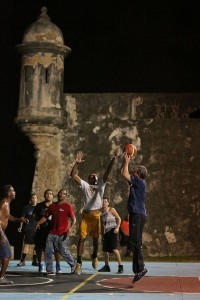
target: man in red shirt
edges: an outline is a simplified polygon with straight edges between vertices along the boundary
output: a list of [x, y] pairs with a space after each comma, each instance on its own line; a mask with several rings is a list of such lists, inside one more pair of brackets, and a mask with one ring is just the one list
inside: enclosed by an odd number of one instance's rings
[[38, 228], [43, 223], [51, 216], [52, 220], [51, 228], [47, 238], [45, 252], [45, 261], [47, 274], [51, 275], [55, 275], [53, 265], [53, 261], [56, 249], [66, 262], [70, 265], [71, 269], [71, 273], [74, 273], [76, 267], [76, 263], [70, 252], [68, 248], [69, 235], [76, 222], [76, 220], [72, 206], [66, 202], [66, 197], [67, 193], [65, 189], [61, 189], [58, 193], [58, 201], [51, 204], [46, 212], [45, 216], [40, 219], [35, 227]]

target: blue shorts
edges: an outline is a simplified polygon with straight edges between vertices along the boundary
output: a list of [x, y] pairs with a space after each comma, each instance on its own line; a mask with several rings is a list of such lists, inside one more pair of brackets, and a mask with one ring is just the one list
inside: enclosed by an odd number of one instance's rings
[[[12, 254], [9, 242], [6, 236], [6, 238], [6, 243], [3, 245], [0, 239], [0, 259], [5, 258], [9, 258], [13, 255]], [[6, 235], [5, 236], [5, 231], [4, 233], [5, 237]]]

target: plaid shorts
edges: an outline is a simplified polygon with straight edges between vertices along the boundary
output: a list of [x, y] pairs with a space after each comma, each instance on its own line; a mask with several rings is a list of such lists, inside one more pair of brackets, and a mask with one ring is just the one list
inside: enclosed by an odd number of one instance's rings
[[[6, 239], [7, 239], [5, 244], [4, 245], [1, 243], [1, 239], [0, 242], [0, 259], [5, 258], [9, 258], [13, 255], [12, 254], [9, 242], [7, 238], [7, 236]], [[6, 236], [5, 234], [4, 232], [5, 237]]]

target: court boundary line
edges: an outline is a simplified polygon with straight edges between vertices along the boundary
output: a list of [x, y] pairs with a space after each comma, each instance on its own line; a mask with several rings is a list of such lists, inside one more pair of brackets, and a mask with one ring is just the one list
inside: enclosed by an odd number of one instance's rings
[[67, 298], [78, 290], [85, 285], [91, 280], [98, 275], [100, 274], [97, 272], [96, 273], [92, 275], [85, 280], [74, 288], [64, 295], [60, 300], [66, 300]]

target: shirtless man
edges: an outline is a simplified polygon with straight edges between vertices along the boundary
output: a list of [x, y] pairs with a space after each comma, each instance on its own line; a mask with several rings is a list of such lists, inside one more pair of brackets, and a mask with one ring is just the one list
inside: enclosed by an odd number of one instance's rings
[[4, 186], [1, 192], [0, 203], [0, 256], [1, 262], [0, 281], [0, 285], [4, 285], [13, 284], [13, 282], [6, 279], [5, 274], [8, 267], [8, 265], [12, 255], [9, 242], [6, 236], [5, 231], [8, 225], [8, 221], [18, 222], [22, 222], [26, 223], [29, 221], [25, 218], [18, 218], [10, 215], [10, 205], [11, 201], [16, 198], [15, 197], [16, 193], [13, 187], [9, 184]]

